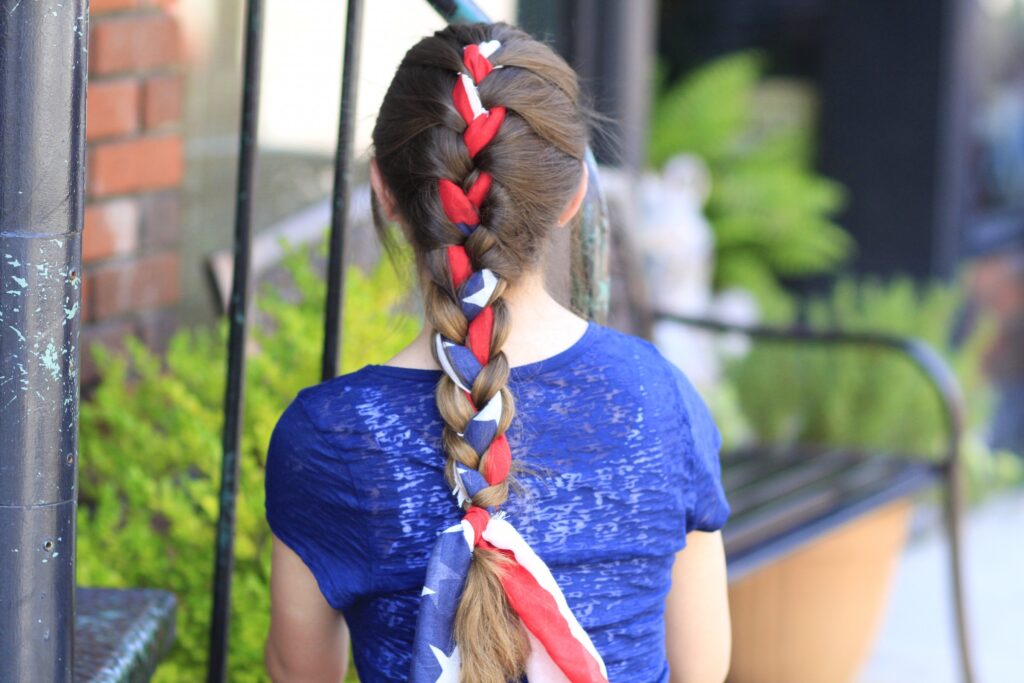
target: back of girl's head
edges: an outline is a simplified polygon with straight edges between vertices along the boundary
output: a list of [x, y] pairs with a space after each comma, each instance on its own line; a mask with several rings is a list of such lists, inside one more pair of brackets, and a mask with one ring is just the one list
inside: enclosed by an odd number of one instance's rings
[[[581, 179], [583, 156], [588, 140], [575, 72], [552, 49], [515, 27], [499, 24], [452, 25], [414, 45], [404, 57], [384, 98], [373, 133], [374, 154], [383, 177], [409, 229], [407, 236], [419, 258], [461, 239], [460, 231], [446, 218], [436, 191], [438, 178], [446, 178], [468, 189], [481, 171], [490, 173], [495, 180], [481, 210], [481, 228], [470, 238], [493, 243], [486, 253], [479, 253], [482, 267], [498, 266], [509, 279], [535, 265], [548, 235]], [[461, 137], [467, 125], [453, 106], [452, 92], [458, 73], [464, 70], [463, 47], [495, 39], [502, 45], [489, 59], [498, 68], [478, 85], [483, 107], [504, 106], [509, 111], [496, 136], [474, 159], [470, 157]]]
[[[446, 371], [437, 386], [437, 403], [444, 424], [441, 442], [447, 458], [445, 473], [454, 488], [462, 485], [455, 468], [471, 468], [487, 476], [484, 487], [471, 491], [467, 504], [495, 512], [506, 500], [509, 492], [506, 470], [495, 465], [495, 447], [473, 448], [467, 427], [484, 407], [497, 405], [500, 410], [492, 444], [502, 439], [514, 416], [514, 401], [507, 387], [509, 370], [502, 348], [512, 322], [501, 295], [523, 275], [539, 266], [545, 243], [583, 180], [587, 127], [575, 72], [547, 46], [506, 24], [451, 25], [409, 49], [384, 98], [373, 134], [374, 156], [423, 276], [425, 317], [439, 335], [433, 351]], [[463, 680], [478, 683], [503, 683], [521, 676], [529, 648], [527, 638], [501, 587], [502, 554], [475, 551], [453, 628], [460, 653]], [[466, 109], [459, 109], [453, 95], [467, 70], [467, 45], [486, 53], [486, 77], [473, 76], [479, 98], [473, 112], [505, 110], [496, 134], [482, 133], [486, 142], [478, 149], [470, 142]], [[464, 274], [453, 273], [452, 246], [469, 259], [467, 272], [492, 274], [476, 283], [487, 285], [488, 335], [482, 356], [474, 336], [467, 302]], [[445, 347], [440, 341], [474, 351], [482, 367], [465, 383], [456, 381], [441, 355]], [[472, 202], [473, 227], [461, 224], [441, 193], [446, 180], [455, 185], [456, 199]], [[474, 126], [497, 123], [494, 116], [481, 122], [468, 115]]]

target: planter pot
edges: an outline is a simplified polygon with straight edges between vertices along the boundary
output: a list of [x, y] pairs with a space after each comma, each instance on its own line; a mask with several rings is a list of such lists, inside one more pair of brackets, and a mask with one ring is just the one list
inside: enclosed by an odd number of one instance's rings
[[904, 498], [846, 524], [792, 554], [729, 586], [733, 634], [733, 655], [728, 683], [851, 683], [855, 681], [869, 653], [880, 624], [897, 561], [904, 546], [910, 521], [911, 501]]

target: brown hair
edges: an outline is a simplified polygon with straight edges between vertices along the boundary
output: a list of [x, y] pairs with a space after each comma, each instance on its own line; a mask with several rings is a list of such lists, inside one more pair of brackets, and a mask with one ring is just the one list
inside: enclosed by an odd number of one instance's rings
[[[453, 486], [456, 463], [482, 471], [488, 454], [481, 457], [459, 436], [476, 412], [473, 406], [483, 406], [500, 391], [504, 405], [497, 433], [505, 433], [516, 411], [508, 387], [509, 365], [501, 349], [512, 321], [501, 296], [524, 273], [537, 267], [549, 235], [582, 179], [584, 153], [588, 140], [587, 113], [581, 102], [576, 74], [555, 52], [517, 28], [501, 23], [449, 26], [411, 47], [398, 68], [384, 99], [373, 132], [374, 153], [382, 178], [391, 191], [425, 284], [424, 299], [426, 321], [439, 333], [458, 344], [466, 344], [468, 321], [462, 311], [444, 250], [450, 245], [463, 244], [474, 270], [490, 269], [500, 280], [491, 302], [494, 318], [490, 358], [471, 387], [472, 404], [449, 376], [443, 375], [435, 392], [444, 427], [442, 441], [447, 458], [446, 475]], [[530, 646], [523, 628], [507, 601], [500, 582], [504, 556], [478, 547], [473, 558], [456, 618], [455, 637], [461, 654], [462, 680], [477, 683], [505, 683], [522, 675]], [[478, 84], [483, 107], [504, 106], [508, 112], [495, 138], [472, 158], [462, 138], [466, 125], [453, 105], [452, 91], [459, 71], [464, 71], [463, 47], [494, 39], [502, 45], [489, 59], [497, 68]], [[445, 215], [438, 193], [438, 180], [447, 178], [467, 192], [482, 171], [494, 177], [491, 188], [479, 209], [480, 223], [467, 238]], [[499, 508], [509, 496], [508, 480], [481, 489], [472, 499], [473, 506]], [[384, 229], [375, 208], [379, 232]]]

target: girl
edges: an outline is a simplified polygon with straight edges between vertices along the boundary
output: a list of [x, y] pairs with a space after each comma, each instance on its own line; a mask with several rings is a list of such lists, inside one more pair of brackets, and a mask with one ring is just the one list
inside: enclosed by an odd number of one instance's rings
[[546, 292], [540, 267], [552, 233], [565, 228], [581, 205], [588, 181], [583, 156], [589, 138], [575, 73], [549, 48], [507, 24], [451, 26], [419, 42], [406, 54], [386, 94], [374, 129], [372, 173], [376, 217], [400, 224], [414, 251], [423, 289], [425, 324], [421, 335], [393, 359], [301, 390], [278, 421], [270, 441], [266, 474], [266, 513], [273, 534], [272, 619], [265, 656], [274, 681], [337, 682], [346, 674], [350, 633], [357, 671], [363, 683], [461, 681], [470, 683], [549, 682], [722, 683], [728, 667], [730, 638], [721, 529], [730, 511], [720, 483], [717, 430], [693, 386], [648, 343], [584, 320], [562, 307]]

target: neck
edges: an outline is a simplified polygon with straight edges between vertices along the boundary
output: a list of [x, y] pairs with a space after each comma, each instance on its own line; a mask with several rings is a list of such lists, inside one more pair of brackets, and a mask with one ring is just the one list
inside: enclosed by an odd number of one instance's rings
[[[502, 298], [508, 308], [511, 320], [510, 330], [506, 341], [502, 348], [511, 366], [523, 365], [545, 359], [573, 345], [583, 335], [588, 323], [558, 303], [548, 292], [544, 285], [543, 274], [538, 270], [523, 275], [514, 285], [507, 288]], [[438, 369], [431, 352], [431, 337], [434, 329], [425, 324], [416, 339], [385, 364], [401, 367], [426, 368]]]

